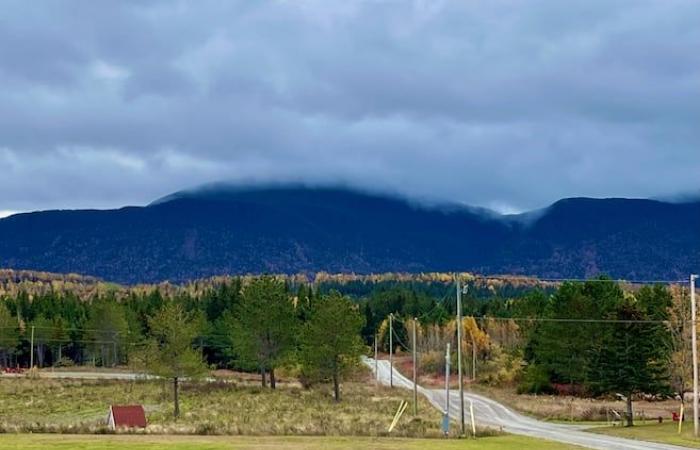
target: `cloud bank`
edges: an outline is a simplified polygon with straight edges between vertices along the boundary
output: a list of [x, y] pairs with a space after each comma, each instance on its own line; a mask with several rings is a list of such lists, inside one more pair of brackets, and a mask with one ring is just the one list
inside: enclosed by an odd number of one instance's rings
[[172, 191], [214, 181], [340, 183], [422, 198], [455, 201], [509, 212], [537, 208], [566, 196], [663, 196], [697, 190], [700, 166], [700, 3], [694, 0], [594, 0], [566, 2], [555, 0], [364, 1], [135, 1], [98, 3], [89, 0], [39, 3], [5, 1], [0, 28], [0, 211], [145, 204]]

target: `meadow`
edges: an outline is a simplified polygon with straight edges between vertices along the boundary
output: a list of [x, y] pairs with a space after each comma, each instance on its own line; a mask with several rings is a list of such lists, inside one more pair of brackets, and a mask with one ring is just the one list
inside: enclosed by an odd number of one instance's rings
[[[182, 416], [176, 421], [172, 414], [172, 390], [170, 384], [159, 380], [144, 381], [35, 379], [23, 378], [0, 378], [0, 431], [8, 432], [61, 433], [107, 433], [104, 424], [110, 404], [144, 404], [150, 426], [143, 432], [149, 434], [250, 435], [386, 436], [388, 427], [401, 401], [411, 401], [411, 393], [405, 390], [376, 387], [361, 380], [343, 384], [343, 400], [339, 403], [334, 402], [329, 386], [320, 385], [305, 389], [296, 383], [279, 383], [276, 390], [264, 389], [245, 379], [227, 379], [209, 383], [201, 382], [183, 383], [181, 394]], [[419, 414], [413, 417], [411, 407], [407, 411], [391, 435], [409, 437], [441, 437], [441, 414], [422, 398], [419, 398]]]

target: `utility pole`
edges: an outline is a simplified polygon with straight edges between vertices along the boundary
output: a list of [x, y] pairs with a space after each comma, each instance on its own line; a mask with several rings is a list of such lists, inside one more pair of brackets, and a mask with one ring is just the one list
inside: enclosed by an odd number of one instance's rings
[[389, 341], [389, 346], [390, 354], [389, 352], [390, 370], [390, 387], [393, 388], [393, 312], [389, 316], [389, 330], [390, 334]]
[[417, 403], [417, 368], [416, 363], [417, 365], [416, 342], [416, 326], [417, 318], [414, 317], [413, 322], [413, 330], [412, 335], [413, 339], [413, 385], [414, 415], [417, 415], [418, 410]]
[[457, 347], [458, 369], [458, 379], [460, 402], [460, 429], [461, 435], [465, 435], [465, 424], [464, 401], [463, 381], [462, 364], [462, 332], [463, 324], [462, 320], [461, 289], [459, 277], [455, 275], [457, 299]]
[[445, 406], [445, 410], [443, 418], [443, 431], [447, 436], [449, 432], [449, 422], [450, 420], [449, 416], [450, 394], [449, 386], [450, 364], [450, 344], [448, 341], [446, 348], [446, 357], [445, 380], [445, 391], [446, 397]]
[[700, 423], [698, 413], [699, 413], [698, 384], [698, 366], [697, 343], [697, 314], [695, 292], [695, 281], [698, 276], [696, 275], [690, 275], [691, 307], [691, 331], [692, 349], [693, 371], [693, 408], [694, 436], [697, 438], [699, 434]]
[[31, 341], [30, 345], [31, 349], [30, 360], [30, 368], [31, 370], [34, 366], [34, 336], [35, 326], [31, 326]]
[[[117, 336], [118, 332], [115, 332], [113, 335], [113, 358], [114, 356], [113, 364], [114, 368], [116, 366], [118, 361], [117, 354]], [[200, 344], [200, 349], [201, 347], [201, 342]]]
[[476, 343], [476, 342], [472, 333], [471, 337], [472, 339], [472, 382], [476, 382], [476, 364], [477, 360]]
[[375, 384], [377, 387], [379, 383], [378, 366], [378, 346], [377, 337], [378, 337], [377, 333], [375, 333], [374, 340], [374, 346], [375, 378]]

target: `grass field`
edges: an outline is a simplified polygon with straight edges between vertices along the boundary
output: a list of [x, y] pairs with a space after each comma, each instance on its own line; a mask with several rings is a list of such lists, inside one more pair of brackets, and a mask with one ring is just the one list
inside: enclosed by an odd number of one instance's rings
[[556, 450], [579, 449], [579, 447], [570, 446], [523, 437], [511, 436], [497, 436], [474, 440], [418, 439], [395, 438], [337, 437], [283, 437], [173, 436], [93, 435], [0, 434], [0, 448], [10, 450], [173, 450], [254, 450], [284, 448], [293, 450], [304, 449], [314, 450], [329, 449], [342, 449], [415, 450], [428, 448], [438, 450], [511, 450], [515, 449], [532, 450]]
[[[172, 416], [171, 385], [157, 381], [70, 380], [14, 378], [0, 378], [0, 431], [14, 432], [87, 433], [101, 432], [110, 404], [144, 404], [150, 424], [147, 433], [157, 434], [296, 435], [355, 436], [387, 436], [387, 429], [401, 400], [411, 401], [411, 392], [401, 389], [376, 388], [362, 382], [343, 384], [343, 401], [338, 404], [334, 403], [329, 387], [322, 386], [306, 390], [298, 386], [281, 384], [277, 390], [263, 389], [245, 382], [184, 383], [181, 393], [181, 418], [176, 422]], [[409, 408], [392, 435], [411, 437], [440, 437], [441, 414], [421, 397], [419, 401], [419, 415], [414, 417]]]
[[[606, 411], [613, 409], [619, 412], [624, 412], [626, 407], [624, 401], [572, 397], [571, 396], [535, 395], [517, 394], [513, 388], [498, 388], [480, 385], [467, 387], [474, 392], [488, 396], [509, 406], [518, 411], [544, 420], [559, 421], [568, 421], [572, 419], [576, 421], [598, 422], [607, 420]], [[665, 420], [670, 420], [673, 412], [677, 412], [679, 408], [678, 400], [648, 401], [641, 400], [633, 402], [635, 415], [642, 413], [648, 418], [661, 417]], [[639, 420], [635, 416], [635, 422]]]
[[[521, 413], [543, 420], [558, 422], [582, 421], [593, 424], [607, 423], [608, 417], [607, 411], [614, 410], [621, 413], [627, 409], [624, 401], [611, 399], [583, 398], [570, 396], [517, 394], [515, 387], [495, 387], [476, 383], [472, 384], [467, 382], [464, 389], [489, 397], [502, 403]], [[660, 401], [634, 401], [634, 408], [635, 414], [642, 414], [648, 418], [661, 417], [665, 420], [670, 420], [673, 412], [677, 412], [679, 408], [679, 402], [673, 399]], [[445, 381], [441, 375], [425, 374], [419, 376], [419, 384], [426, 387], [443, 388]], [[411, 376], [412, 364], [411, 358], [407, 356], [397, 356], [395, 360], [395, 367], [406, 376]], [[458, 385], [454, 376], [450, 387], [455, 390]]]
[[678, 445], [687, 447], [700, 448], [700, 440], [693, 438], [693, 425], [692, 420], [684, 422], [682, 432], [678, 435], [678, 423], [674, 422], [638, 424], [633, 427], [611, 427], [597, 428], [591, 431], [598, 433], [628, 438], [663, 443]]

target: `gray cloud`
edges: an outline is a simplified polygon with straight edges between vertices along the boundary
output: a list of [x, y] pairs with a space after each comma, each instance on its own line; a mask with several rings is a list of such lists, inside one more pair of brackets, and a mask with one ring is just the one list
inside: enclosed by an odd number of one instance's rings
[[697, 190], [700, 147], [700, 4], [694, 0], [598, 1], [365, 1], [329, 2], [318, 0], [259, 2], [99, 2], [5, 2], [0, 27], [0, 211], [143, 204], [175, 190], [217, 180], [338, 182], [430, 199], [443, 199], [506, 210], [534, 209], [564, 196], [661, 196]]

